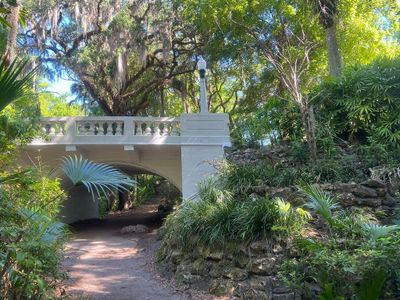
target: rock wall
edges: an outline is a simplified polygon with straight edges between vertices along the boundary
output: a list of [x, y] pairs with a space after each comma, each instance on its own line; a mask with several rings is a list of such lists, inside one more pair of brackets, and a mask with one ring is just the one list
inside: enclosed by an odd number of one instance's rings
[[284, 286], [279, 280], [277, 276], [277, 268], [285, 256], [283, 252], [284, 248], [288, 249], [288, 246], [282, 247], [278, 245], [264, 240], [254, 242], [248, 245], [243, 245], [216, 251], [203, 248], [194, 249], [190, 252], [183, 252], [176, 250], [169, 252], [160, 267], [165, 271], [172, 273], [177, 281], [184, 284], [189, 284], [218, 296], [229, 295], [231, 299], [258, 299], [286, 300], [301, 299], [295, 293]]
[[[361, 183], [338, 183], [320, 184], [319, 186], [324, 190], [330, 192], [341, 205], [342, 207], [350, 209], [356, 208], [366, 210], [373, 214], [383, 222], [389, 222], [396, 214], [395, 208], [399, 205], [400, 200], [396, 194], [398, 187], [391, 184], [386, 184], [382, 182], [374, 180], [368, 180]], [[259, 186], [253, 188], [253, 193], [260, 196], [264, 196], [267, 195], [272, 198], [276, 197], [280, 197], [296, 205], [300, 205], [304, 203], [304, 196], [299, 193], [297, 188], [293, 186], [278, 188], [280, 187]]]

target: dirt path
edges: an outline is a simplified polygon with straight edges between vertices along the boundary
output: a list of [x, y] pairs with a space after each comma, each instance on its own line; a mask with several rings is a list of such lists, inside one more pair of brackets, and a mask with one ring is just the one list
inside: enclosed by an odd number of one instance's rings
[[157, 221], [157, 214], [146, 206], [143, 211], [133, 215], [113, 216], [103, 220], [82, 223], [75, 227], [75, 232], [67, 246], [66, 256], [63, 263], [63, 268], [68, 271], [69, 279], [66, 288], [67, 293], [74, 296], [80, 296], [96, 299], [109, 299], [122, 300], [126, 299], [143, 300], [157, 300], [162, 299], [181, 300], [189, 298], [179, 292], [163, 285], [157, 274], [151, 271], [151, 262], [158, 245], [154, 230], [147, 233], [136, 233], [122, 236], [119, 231], [124, 225], [145, 224], [154, 226], [154, 221]]

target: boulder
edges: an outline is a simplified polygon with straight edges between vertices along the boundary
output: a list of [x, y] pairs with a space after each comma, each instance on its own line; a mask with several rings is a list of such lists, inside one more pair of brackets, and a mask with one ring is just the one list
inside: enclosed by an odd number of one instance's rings
[[248, 273], [245, 269], [237, 268], [233, 268], [231, 269], [227, 269], [224, 276], [235, 281], [242, 281], [248, 278]]
[[362, 206], [377, 207], [381, 206], [382, 202], [382, 198], [357, 198], [357, 204], [360, 206]]
[[383, 198], [382, 203], [383, 205], [392, 206], [394, 206], [398, 201], [398, 199], [392, 196], [389, 193]]
[[356, 204], [357, 204], [357, 200], [355, 196], [351, 193], [349, 192], [345, 192], [337, 195], [337, 199], [340, 204], [345, 207], [352, 206]]
[[250, 270], [251, 272], [258, 275], [272, 275], [275, 273], [276, 269], [276, 265], [278, 264], [279, 260], [277, 257], [265, 257], [263, 258], [256, 259], [251, 263]]
[[292, 293], [278, 294], [273, 294], [271, 300], [295, 300], [296, 298], [295, 293], [291, 292]]
[[358, 185], [352, 190], [353, 194], [359, 197], [362, 197], [373, 198], [378, 196], [377, 192], [375, 189], [367, 187], [362, 185]]
[[386, 186], [387, 185], [383, 182], [378, 180], [371, 179], [369, 179], [361, 183], [362, 185], [372, 188], [385, 188]]
[[138, 233], [143, 233], [149, 231], [149, 228], [147, 226], [140, 224], [136, 224], [138, 225], [131, 225], [123, 227], [120, 232], [122, 233], [120, 234]]

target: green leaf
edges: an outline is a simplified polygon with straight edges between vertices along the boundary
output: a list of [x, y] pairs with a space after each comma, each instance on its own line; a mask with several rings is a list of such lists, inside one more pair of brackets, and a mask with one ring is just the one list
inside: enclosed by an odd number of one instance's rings
[[20, 62], [15, 60], [7, 67], [4, 60], [0, 64], [0, 112], [8, 105], [26, 94], [26, 89], [28, 85], [31, 81], [33, 76], [36, 72], [37, 68], [33, 69], [25, 75], [22, 75], [28, 63], [28, 60], [24, 60]]
[[64, 157], [61, 166], [61, 168], [65, 174], [72, 182], [75, 186], [83, 184], [94, 197], [94, 191], [96, 191], [99, 196], [101, 190], [105, 195], [107, 190], [113, 192], [112, 189], [125, 190], [129, 187], [134, 186], [136, 182], [113, 167], [103, 164], [95, 163], [81, 157], [74, 156], [74, 157], [68, 156], [70, 157]]

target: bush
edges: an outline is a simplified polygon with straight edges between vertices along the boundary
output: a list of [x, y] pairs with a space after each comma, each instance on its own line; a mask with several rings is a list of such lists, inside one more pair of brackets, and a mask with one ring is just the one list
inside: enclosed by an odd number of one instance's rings
[[6, 175], [2, 177], [4, 181], [0, 186], [0, 294], [9, 299], [35, 299], [51, 297], [56, 283], [62, 276], [58, 269], [60, 257], [66, 235], [66, 230], [62, 224], [56, 221], [59, 207], [64, 195], [60, 188], [58, 180], [52, 180], [38, 168], [26, 172], [11, 176], [8, 181], [5, 181]]
[[165, 238], [165, 242], [178, 244], [181, 248], [189, 248], [195, 245], [204, 245], [210, 247], [223, 246], [229, 242], [245, 242], [265, 238], [276, 238], [282, 236], [295, 235], [302, 226], [298, 226], [299, 223], [303, 223], [307, 216], [302, 210], [293, 210], [290, 205], [280, 200], [275, 201], [267, 198], [261, 198], [243, 201], [238, 201], [232, 198], [232, 194], [218, 188], [218, 181], [212, 180], [202, 186], [199, 194], [201, 198], [197, 201], [188, 201], [179, 206], [175, 212], [168, 216], [165, 224], [166, 228]]
[[326, 82], [321, 85], [315, 98], [320, 105], [321, 114], [319, 115], [321, 123], [326, 124], [339, 135], [351, 141], [358, 140], [359, 142], [366, 143], [371, 140], [379, 144], [380, 143], [392, 148], [398, 148], [400, 145], [400, 130], [399, 126], [400, 100], [400, 59], [381, 59], [368, 66], [360, 66], [354, 67], [345, 71], [342, 76], [335, 80]]
[[[317, 283], [321, 289], [320, 298], [325, 293], [332, 295], [332, 299], [339, 299], [336, 297], [345, 297], [340, 299], [377, 299], [381, 296], [385, 299], [393, 299], [398, 297], [400, 290], [398, 284], [398, 271], [400, 267], [400, 258], [398, 254], [398, 248], [400, 244], [400, 232], [397, 226], [383, 226], [373, 223], [364, 216], [357, 215], [343, 211], [333, 211], [338, 208], [332, 197], [317, 189], [309, 186], [303, 190], [310, 200], [309, 205], [322, 220], [326, 221], [324, 229], [318, 237], [297, 237], [295, 245], [299, 254], [297, 258], [287, 260], [282, 266], [281, 275], [289, 286], [293, 287], [302, 292], [304, 297], [314, 298], [311, 287]], [[369, 295], [369, 298], [362, 298], [362, 295]]]

